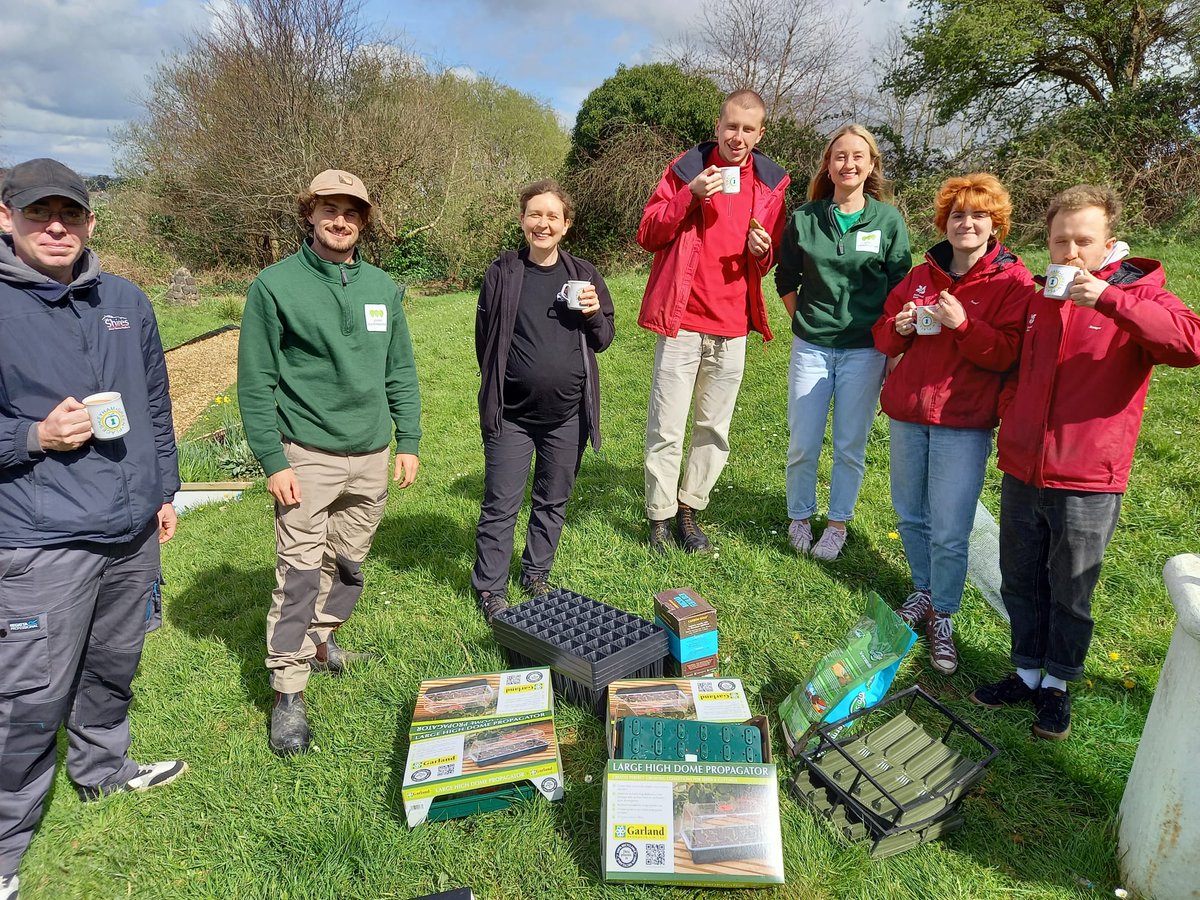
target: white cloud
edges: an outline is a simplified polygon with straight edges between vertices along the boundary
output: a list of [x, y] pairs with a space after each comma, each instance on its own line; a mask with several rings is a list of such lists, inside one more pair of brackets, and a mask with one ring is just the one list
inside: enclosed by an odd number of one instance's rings
[[209, 21], [205, 6], [192, 0], [165, 0], [149, 7], [139, 0], [23, 0], [19, 14], [6, 14], [0, 33], [0, 59], [4, 59], [4, 77], [0, 81], [0, 140], [10, 162], [50, 154], [88, 173], [112, 172], [110, 134], [113, 128], [140, 114], [135, 97], [145, 89], [147, 77], [168, 54], [181, 48], [188, 34]]

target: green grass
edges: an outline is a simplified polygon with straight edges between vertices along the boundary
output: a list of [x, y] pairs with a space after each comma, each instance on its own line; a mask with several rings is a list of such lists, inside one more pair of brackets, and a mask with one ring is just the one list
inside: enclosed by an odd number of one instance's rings
[[245, 294], [214, 292], [203, 289], [199, 303], [192, 307], [169, 305], [162, 298], [165, 294], [165, 289], [160, 289], [152, 299], [164, 348], [170, 349], [201, 335], [230, 324], [237, 324], [241, 318], [241, 310], [245, 300]]
[[[23, 865], [23, 898], [405, 898], [468, 883], [480, 898], [664, 897], [651, 886], [609, 887], [599, 880], [599, 828], [604, 749], [601, 723], [575, 706], [560, 704], [556, 720], [566, 778], [566, 797], [558, 805], [536, 800], [507, 811], [408, 830], [399, 797], [411, 707], [422, 678], [503, 668], [503, 657], [476, 611], [467, 585], [483, 474], [475, 401], [478, 381], [472, 349], [473, 294], [414, 299], [409, 305], [425, 408], [421, 474], [413, 488], [394, 492], [367, 565], [365, 595], [342, 636], [348, 648], [377, 648], [386, 659], [340, 680], [314, 676], [307, 695], [318, 752], [286, 762], [271, 756], [265, 738], [271, 697], [263, 667], [263, 629], [274, 567], [271, 501], [261, 485], [238, 502], [189, 512], [164, 554], [166, 625], [147, 640], [133, 709], [134, 751], [143, 760], [185, 756], [193, 768], [181, 782], [151, 794], [80, 805], [61, 770], [45, 821]], [[921, 642], [901, 667], [897, 687], [923, 682], [1003, 748], [983, 787], [965, 803], [966, 828], [949, 839], [874, 863], [787, 797], [781, 799], [787, 886], [753, 895], [805, 898], [989, 898], [1081, 896], [1077, 878], [1110, 887], [1118, 882], [1115, 817], [1174, 621], [1160, 573], [1167, 557], [1196, 549], [1194, 512], [1200, 505], [1200, 451], [1191, 435], [1200, 413], [1197, 373], [1163, 370], [1156, 374], [1132, 485], [1095, 600], [1098, 625], [1084, 681], [1077, 686], [1073, 736], [1061, 746], [1032, 740], [1029, 711], [984, 712], [965, 699], [975, 685], [1007, 671], [1007, 628], [972, 588], [959, 617], [961, 672], [948, 680], [931, 672]], [[753, 337], [732, 434], [732, 456], [704, 519], [720, 550], [710, 558], [652, 558], [644, 545], [641, 454], [653, 338], [635, 325], [643, 278], [613, 277], [619, 337], [602, 359], [604, 450], [584, 458], [553, 578], [597, 599], [649, 616], [654, 591], [691, 584], [719, 609], [724, 672], [745, 678], [755, 710], [774, 716], [779, 702], [855, 620], [866, 588], [900, 601], [910, 588], [888, 495], [886, 428], [879, 418], [869, 440], [867, 482], [843, 560], [828, 566], [794, 556], [787, 545], [783, 477], [786, 443], [785, 392], [789, 339], [778, 303], [772, 315], [779, 339], [765, 347]], [[1200, 297], [1200, 275], [1183, 248], [1165, 248], [1174, 288], [1187, 297]], [[992, 475], [984, 499], [995, 513], [997, 479]], [[669, 896], [698, 897], [701, 890], [676, 889]]]

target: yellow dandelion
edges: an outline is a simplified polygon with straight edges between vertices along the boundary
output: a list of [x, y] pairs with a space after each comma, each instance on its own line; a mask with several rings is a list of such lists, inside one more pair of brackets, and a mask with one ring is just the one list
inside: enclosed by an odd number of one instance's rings
[[1130, 690], [1134, 688], [1136, 684], [1134, 680], [1130, 679], [1124, 679], [1123, 685], [1125, 689]]
[[897, 540], [901, 537], [897, 531], [889, 531], [887, 537], [892, 540]]
[[1093, 682], [1091, 679], [1087, 679], [1089, 680], [1086, 680], [1086, 685], [1089, 689], [1093, 687]]
[[800, 632], [793, 632], [792, 637], [793, 642], [798, 642], [801, 638]]
[[1110, 651], [1108, 655], [1109, 659], [1113, 661], [1117, 661], [1121, 658], [1121, 654], [1116, 651]]

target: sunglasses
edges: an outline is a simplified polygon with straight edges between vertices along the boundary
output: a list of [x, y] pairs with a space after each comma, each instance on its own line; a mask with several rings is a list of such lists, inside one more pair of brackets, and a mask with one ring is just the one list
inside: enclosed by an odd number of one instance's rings
[[65, 206], [58, 210], [53, 210], [50, 206], [42, 204], [33, 204], [20, 209], [21, 214], [26, 220], [36, 223], [49, 223], [56, 215], [65, 226], [79, 226], [87, 223], [91, 212], [77, 205]]

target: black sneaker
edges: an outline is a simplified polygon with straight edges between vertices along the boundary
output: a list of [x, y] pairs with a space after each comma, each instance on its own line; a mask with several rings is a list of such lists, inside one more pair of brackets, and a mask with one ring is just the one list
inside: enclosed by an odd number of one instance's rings
[[503, 589], [496, 591], [476, 591], [477, 604], [487, 623], [490, 624], [495, 616], [509, 608], [506, 593]]
[[668, 550], [676, 545], [670, 526], [670, 519], [658, 520], [649, 519], [649, 545], [652, 552], [659, 555], [666, 555]]
[[1070, 720], [1071, 703], [1069, 692], [1053, 688], [1043, 687], [1039, 689], [1036, 705], [1037, 717], [1031, 729], [1036, 736], [1049, 741], [1061, 741], [1068, 737], [1071, 729]]
[[676, 520], [679, 542], [686, 553], [707, 553], [713, 549], [710, 541], [695, 521], [695, 510], [685, 505], [679, 504]]
[[139, 766], [137, 773], [124, 784], [100, 787], [76, 786], [80, 797], [84, 802], [96, 800], [113, 793], [130, 792], [142, 792], [171, 783], [188, 770], [188, 764], [182, 760], [168, 760]]
[[970, 695], [970, 699], [977, 704], [991, 709], [995, 709], [1027, 703], [1035, 704], [1038, 693], [1037, 689], [1029, 688], [1017, 673], [1013, 672], [999, 682], [979, 687]]

